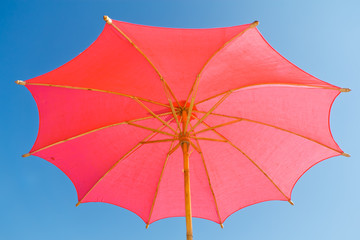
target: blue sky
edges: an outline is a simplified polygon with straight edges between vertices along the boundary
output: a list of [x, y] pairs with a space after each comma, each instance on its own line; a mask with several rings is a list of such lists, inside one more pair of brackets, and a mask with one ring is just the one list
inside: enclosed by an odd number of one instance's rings
[[106, 14], [114, 19], [140, 24], [166, 27], [203, 28], [231, 26], [260, 21], [258, 28], [271, 45], [284, 56], [302, 69], [323, 80], [338, 86], [351, 88], [352, 92], [340, 95], [334, 103], [331, 115], [331, 125], [333, 136], [343, 150], [351, 154], [351, 158], [340, 157], [332, 158], [317, 165], [305, 174], [295, 186], [292, 197], [295, 206], [279, 201], [266, 202], [240, 210], [227, 219], [222, 230], [216, 223], [196, 218], [193, 223], [194, 239], [295, 239], [360, 239], [360, 211], [359, 202], [360, 168], [358, 138], [360, 134], [359, 120], [360, 31], [358, 24], [360, 20], [360, 2], [353, 0], [329, 1], [225, 1], [119, 1], [56, 1], [39, 1], [1, 0], [0, 5], [0, 74], [1, 83], [0, 102], [2, 110], [0, 148], [1, 157], [0, 166], [0, 239], [170, 239], [185, 239], [185, 220], [181, 218], [166, 219], [153, 223], [146, 231], [144, 222], [133, 213], [115, 206], [99, 203], [90, 203], [75, 207], [77, 201], [75, 189], [69, 179], [56, 167], [37, 157], [22, 158], [21, 155], [29, 151], [36, 138], [38, 126], [38, 114], [35, 102], [26, 88], [15, 85], [14, 80], [25, 80], [43, 74], [69, 61], [85, 49], [97, 38], [105, 24], [101, 17]]

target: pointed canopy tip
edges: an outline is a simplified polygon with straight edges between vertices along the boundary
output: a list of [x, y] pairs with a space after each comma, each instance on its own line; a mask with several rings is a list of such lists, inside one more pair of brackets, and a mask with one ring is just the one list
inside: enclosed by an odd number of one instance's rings
[[31, 155], [31, 153], [25, 153], [27, 154], [23, 154], [22, 157], [27, 157]]
[[344, 152], [340, 155], [347, 157], [350, 157], [351, 155]]
[[19, 85], [26, 85], [26, 82], [25, 81], [17, 80], [14, 82]]
[[106, 23], [111, 24], [112, 23], [112, 19], [111, 19], [106, 15], [104, 15], [103, 18], [104, 19]]
[[352, 90], [349, 88], [340, 88], [339, 91], [342, 92], [349, 92]]
[[251, 23], [250, 27], [253, 28], [257, 26], [258, 26], [259, 22], [260, 21], [255, 20], [257, 21], [255, 21], [252, 23]]

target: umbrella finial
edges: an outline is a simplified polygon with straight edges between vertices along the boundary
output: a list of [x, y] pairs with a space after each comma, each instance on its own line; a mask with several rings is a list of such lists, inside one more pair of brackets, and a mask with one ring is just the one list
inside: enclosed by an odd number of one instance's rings
[[349, 92], [352, 90], [349, 88], [340, 88], [339, 91], [342, 92]]
[[149, 225], [150, 224], [146, 224], [146, 229], [148, 229]]
[[17, 84], [20, 85], [26, 85], [26, 82], [19, 80], [18, 80], [14, 82]]
[[290, 200], [288, 200], [289, 203], [293, 206], [294, 206], [294, 203]]
[[223, 224], [221, 222], [220, 226], [223, 230], [224, 227]]
[[255, 20], [257, 21], [255, 21], [252, 23], [251, 23], [250, 27], [253, 28], [257, 26], [258, 26], [259, 22], [260, 21]]
[[[30, 153], [25, 153], [27, 154], [23, 154], [22, 157], [27, 157], [31, 155]], [[24, 83], [24, 85], [25, 85], [25, 84]]]
[[106, 15], [104, 15], [103, 18], [106, 22], [106, 23], [111, 24], [112, 23], [112, 19], [110, 18]]
[[347, 153], [343, 152], [341, 155], [346, 157], [350, 157], [351, 155]]

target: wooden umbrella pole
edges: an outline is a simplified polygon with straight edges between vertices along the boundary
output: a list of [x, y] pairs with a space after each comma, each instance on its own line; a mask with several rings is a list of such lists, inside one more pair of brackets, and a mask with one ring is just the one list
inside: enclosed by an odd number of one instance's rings
[[188, 137], [188, 134], [185, 128], [187, 119], [187, 114], [186, 110], [182, 110], [182, 124], [183, 130], [180, 138], [180, 142], [183, 153], [184, 167], [184, 182], [185, 202], [186, 222], [187, 236], [187, 240], [193, 240], [192, 222], [191, 201], [190, 183], [189, 162], [189, 149], [190, 141]]

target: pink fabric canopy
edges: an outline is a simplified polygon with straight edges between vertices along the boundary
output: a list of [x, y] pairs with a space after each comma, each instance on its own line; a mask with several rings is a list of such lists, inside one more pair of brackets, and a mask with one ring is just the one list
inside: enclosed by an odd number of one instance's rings
[[[178, 144], [180, 132], [177, 113], [185, 109], [192, 116], [189, 123], [191, 198], [193, 216], [223, 223], [228, 216], [240, 209], [256, 203], [271, 200], [290, 201], [292, 189], [297, 181], [310, 167], [327, 158], [344, 154], [332, 137], [329, 126], [329, 118], [331, 105], [342, 89], [313, 77], [292, 64], [275, 51], [263, 38], [254, 24], [212, 29], [178, 29], [142, 26], [113, 20], [111, 24], [106, 24], [102, 33], [92, 45], [77, 57], [59, 68], [24, 83], [35, 99], [39, 110], [40, 122], [38, 137], [29, 154], [43, 158], [60, 168], [75, 185], [80, 203], [91, 202], [104, 202], [114, 204], [134, 212], [148, 224], [163, 218], [185, 215], [184, 197], [183, 156]], [[194, 96], [194, 108], [190, 106]], [[169, 99], [175, 110], [173, 114]]]

